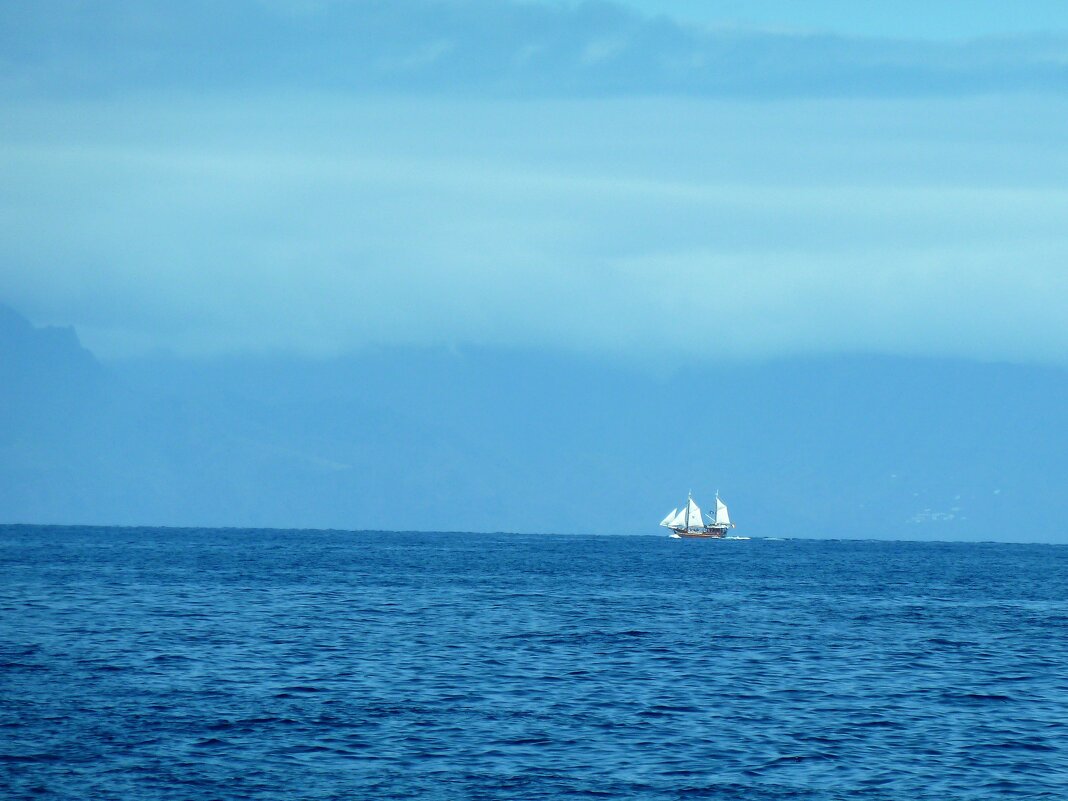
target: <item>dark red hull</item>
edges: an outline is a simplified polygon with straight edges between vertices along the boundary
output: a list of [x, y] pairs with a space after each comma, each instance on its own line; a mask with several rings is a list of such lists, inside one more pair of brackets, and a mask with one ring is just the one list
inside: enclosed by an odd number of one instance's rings
[[674, 530], [675, 535], [681, 538], [723, 538], [728, 528], [710, 528], [703, 531], [696, 531]]

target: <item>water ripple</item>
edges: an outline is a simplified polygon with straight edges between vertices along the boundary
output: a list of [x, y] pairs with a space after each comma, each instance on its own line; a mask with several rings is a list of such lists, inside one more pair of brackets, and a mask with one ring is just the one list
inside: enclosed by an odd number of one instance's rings
[[923, 801], [1068, 797], [1068, 561], [1055, 546], [779, 541], [682, 543], [652, 538], [0, 527], [0, 793], [4, 798], [243, 799], [757, 799]]

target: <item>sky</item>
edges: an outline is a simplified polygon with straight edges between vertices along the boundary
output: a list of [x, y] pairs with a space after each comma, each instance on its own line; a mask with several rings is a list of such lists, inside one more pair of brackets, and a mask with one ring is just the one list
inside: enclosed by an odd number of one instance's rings
[[674, 16], [710, 25], [732, 25], [784, 30], [829, 32], [853, 36], [960, 40], [979, 37], [998, 37], [1068, 31], [1068, 7], [1057, 0], [1026, 0], [1009, 4], [1000, 0], [941, 0], [935, 3], [918, 0], [901, 0], [893, 3], [871, 0], [732, 0], [629, 0], [628, 5], [646, 13]]
[[1068, 359], [1068, 271], [1068, 12], [1060, 2], [899, 4], [829, 2], [611, 3], [238, 0], [230, 4], [79, 2], [6, 3], [0, 15], [0, 299], [39, 323], [73, 324], [91, 350], [107, 359], [159, 351], [198, 356], [269, 352], [329, 356], [381, 345], [489, 346], [540, 349], [645, 364], [851, 352], [1064, 365]]

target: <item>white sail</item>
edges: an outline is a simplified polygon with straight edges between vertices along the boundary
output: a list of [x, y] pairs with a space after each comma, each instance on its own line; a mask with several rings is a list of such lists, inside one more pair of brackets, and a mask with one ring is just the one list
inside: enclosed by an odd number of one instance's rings
[[683, 507], [669, 522], [667, 525], [672, 528], [684, 528], [686, 523], [686, 507]]
[[687, 529], [701, 529], [705, 527], [705, 523], [700, 509], [691, 497], [685, 510], [686, 514], [685, 524]]
[[717, 502], [715, 518], [715, 522], [717, 526], [727, 526], [731, 525], [727, 506], [717, 496], [716, 501]]
[[672, 520], [676, 517], [678, 513], [678, 509], [676, 507], [672, 512], [667, 515], [659, 524], [661, 526], [670, 526]]

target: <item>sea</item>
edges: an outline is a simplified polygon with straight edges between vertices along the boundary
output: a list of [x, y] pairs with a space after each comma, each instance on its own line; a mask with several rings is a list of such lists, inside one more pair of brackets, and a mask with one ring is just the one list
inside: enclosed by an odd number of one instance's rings
[[1068, 546], [789, 539], [673, 540], [667, 537], [0, 526], [0, 798], [9, 799], [645, 799], [1068, 799]]

